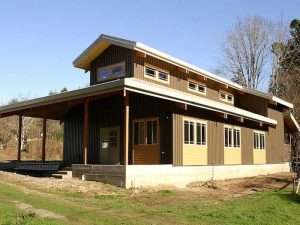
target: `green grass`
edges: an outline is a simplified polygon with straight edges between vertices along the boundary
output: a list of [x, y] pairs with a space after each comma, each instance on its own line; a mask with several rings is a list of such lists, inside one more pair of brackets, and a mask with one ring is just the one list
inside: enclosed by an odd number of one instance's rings
[[[143, 192], [140, 194], [133, 194], [129, 191], [121, 194], [86, 196], [80, 193], [63, 193], [59, 192], [43, 193], [36, 191], [29, 191], [19, 186], [12, 185], [1, 181], [0, 186], [0, 224], [36, 225], [65, 224], [79, 225], [88, 224], [185, 224], [202, 224], [206, 225], [213, 224], [232, 225], [236, 224], [267, 225], [271, 224], [277, 225], [300, 224], [300, 197], [291, 194], [290, 190], [272, 191], [264, 192], [228, 200], [213, 199], [212, 197], [202, 197], [194, 193], [172, 190], [163, 190], [155, 192]], [[54, 213], [65, 216], [65, 220], [49, 219], [44, 219], [33, 213], [27, 213], [21, 210], [16, 207], [16, 201], [29, 204], [38, 209], [45, 209]]]

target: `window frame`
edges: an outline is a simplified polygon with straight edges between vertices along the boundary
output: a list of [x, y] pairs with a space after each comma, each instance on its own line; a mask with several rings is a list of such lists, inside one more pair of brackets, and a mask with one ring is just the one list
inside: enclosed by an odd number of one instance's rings
[[[253, 149], [256, 150], [262, 150], [262, 151], [266, 150], [266, 133], [265, 131], [253, 130]], [[258, 148], [254, 145], [256, 145], [255, 142], [255, 134], [259, 135], [256, 137], [258, 137], [257, 142]], [[265, 137], [263, 139], [263, 148], [261, 148], [261, 136]]]
[[[105, 82], [111, 80], [119, 79], [123, 77], [126, 77], [126, 65], [125, 61], [120, 61], [122, 62], [115, 63], [108, 65], [100, 67], [102, 66], [100, 66], [96, 68], [96, 83], [100, 83]], [[112, 77], [100, 80], [98, 78], [98, 74], [99, 70], [111, 70], [115, 67], [117, 67], [118, 66], [122, 66], [123, 70], [124, 70], [124, 74], [122, 76]]]
[[[187, 83], [187, 87], [188, 91], [190, 91], [198, 94], [205, 95], [206, 97], [207, 90], [207, 86], [204, 84], [196, 81], [190, 80], [188, 80]], [[196, 89], [191, 89], [190, 87], [190, 83], [194, 84], [196, 87]], [[200, 92], [199, 90], [199, 86], [205, 87], [204, 88], [204, 92]]]
[[[186, 117], [183, 117], [182, 123], [183, 125], [183, 135], [182, 133], [183, 139], [183, 144], [187, 146], [193, 146], [201, 148], [206, 147], [207, 147], [208, 138], [207, 127], [207, 121], [199, 119]], [[189, 124], [188, 130], [189, 134], [188, 136], [189, 138], [189, 143], [186, 143], [185, 136], [185, 125], [187, 121]], [[193, 143], [190, 143], [190, 123], [193, 123]], [[197, 128], [199, 123], [200, 125], [200, 144], [198, 144], [198, 137]], [[203, 145], [202, 132], [202, 128], [205, 127], [205, 142]]]
[[[137, 119], [133, 120], [133, 145], [136, 146], [144, 146], [144, 145], [148, 146], [152, 146], [159, 145], [160, 143], [160, 129], [159, 120], [156, 116], [155, 118], [147, 118]], [[156, 143], [154, 143], [148, 144], [148, 138], [147, 140], [148, 132], [148, 122], [152, 122], [153, 124], [154, 120], [156, 123]], [[138, 134], [138, 142], [136, 145], [135, 138], [136, 133], [135, 124], [138, 123], [143, 123], [143, 131], [144, 129], [142, 140], [143, 138], [143, 143], [140, 143], [140, 134]]]
[[[242, 131], [241, 127], [234, 126], [228, 125], [224, 125], [223, 133], [224, 141], [224, 149], [237, 149], [235, 150], [241, 149], [242, 141]], [[228, 129], [227, 138], [227, 147], [226, 144], [226, 129]], [[237, 134], [239, 134], [239, 139], [235, 138], [237, 137]], [[238, 145], [240, 146], [236, 146], [236, 143], [240, 144]], [[231, 137], [231, 138], [228, 137], [232, 136]], [[231, 129], [231, 133], [230, 131]], [[239, 132], [236, 132], [237, 131]]]
[[[222, 102], [226, 102], [230, 104], [234, 104], [234, 99], [235, 101], [234, 96], [232, 93], [230, 93], [220, 90], [219, 93], [219, 100], [224, 101]], [[232, 97], [232, 101], [228, 100], [228, 96], [231, 96]], [[225, 95], [225, 99], [224, 99], [220, 96]]]
[[[163, 83], [168, 84], [170, 83], [170, 75], [169, 71], [163, 69], [147, 64], [145, 64], [144, 67], [144, 77]], [[149, 69], [154, 70], [154, 76], [148, 75], [146, 72], [146, 70], [148, 67]], [[166, 75], [167, 79], [168, 80], [161, 79], [160, 77], [160, 73], [162, 73]]]

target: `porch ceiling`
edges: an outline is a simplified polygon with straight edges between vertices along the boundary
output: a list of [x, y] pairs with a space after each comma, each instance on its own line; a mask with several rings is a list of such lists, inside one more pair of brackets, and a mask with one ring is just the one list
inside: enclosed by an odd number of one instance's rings
[[47, 118], [57, 120], [61, 120], [68, 111], [74, 107], [83, 103], [85, 99], [95, 100], [96, 99], [105, 97], [119, 93], [123, 88], [123, 80], [116, 80], [114, 81], [105, 83], [85, 88], [67, 92], [55, 95], [38, 98], [0, 107], [0, 118], [15, 115], [20, 115], [32, 117], [43, 118]]

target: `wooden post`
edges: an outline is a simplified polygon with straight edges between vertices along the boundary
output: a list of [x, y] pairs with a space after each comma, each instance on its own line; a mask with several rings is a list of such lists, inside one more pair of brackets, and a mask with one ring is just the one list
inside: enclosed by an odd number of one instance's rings
[[126, 90], [124, 90], [123, 101], [124, 99], [123, 112], [123, 118], [124, 126], [123, 124], [124, 130], [124, 151], [124, 165], [128, 165], [128, 159], [129, 141], [129, 93], [126, 92]]
[[84, 108], [83, 129], [83, 159], [84, 165], [87, 165], [87, 155], [88, 149], [89, 131], [89, 103], [87, 98], [84, 103]]
[[18, 140], [17, 159], [19, 161], [21, 161], [21, 152], [22, 136], [22, 124], [23, 126], [22, 119], [23, 119], [21, 114], [20, 116], [19, 114], [18, 120], [19, 118], [18, 123]]
[[46, 148], [46, 144], [47, 128], [47, 119], [45, 118], [43, 118], [43, 128], [42, 135], [43, 133], [42, 140], [42, 162], [45, 162], [46, 156], [46, 151], [45, 153]]

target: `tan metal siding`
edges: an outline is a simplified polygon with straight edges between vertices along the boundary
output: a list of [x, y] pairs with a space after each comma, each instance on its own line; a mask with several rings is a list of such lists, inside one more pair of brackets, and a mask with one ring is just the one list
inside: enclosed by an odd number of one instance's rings
[[242, 158], [242, 164], [253, 164], [253, 129], [242, 127], [241, 132], [241, 140]]
[[267, 146], [266, 157], [267, 163], [280, 163], [284, 161], [283, 157], [284, 151], [284, 123], [283, 116], [282, 112], [269, 108], [268, 111], [268, 116], [273, 119], [277, 120], [277, 126], [275, 127], [269, 127], [269, 129], [267, 137]]
[[182, 159], [183, 159], [182, 153], [184, 152], [182, 151], [183, 145], [183, 128], [182, 115], [174, 114], [173, 115], [173, 165], [182, 165], [183, 161]]
[[223, 123], [212, 121], [208, 121], [208, 130], [207, 134], [208, 142], [208, 164], [211, 165], [220, 165], [224, 164], [224, 146]]
[[[219, 101], [219, 89], [223, 88], [224, 90], [225, 86], [218, 85], [214, 82], [209, 80], [204, 80], [201, 76], [191, 73], [186, 74], [186, 72], [172, 65], [149, 56], [144, 57], [138, 54], [134, 54], [133, 66], [134, 68], [134, 77], [139, 79], [144, 80], [172, 88], [183, 91], [189, 93], [197, 95], [197, 93], [188, 91], [187, 87], [188, 79], [194, 80], [194, 81], [205, 84], [207, 89], [206, 97], [215, 100]], [[170, 74], [170, 83], [168, 84], [144, 77], [144, 65], [151, 65], [157, 68], [168, 71]], [[199, 96], [205, 96], [203, 95], [199, 93]], [[231, 92], [230, 90], [226, 90], [227, 92]]]

